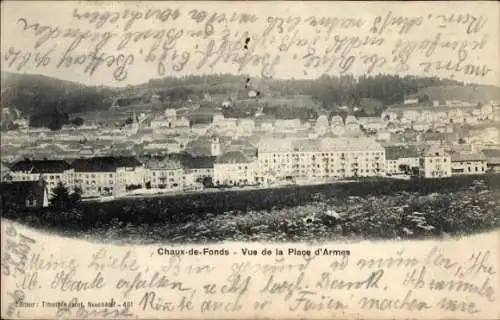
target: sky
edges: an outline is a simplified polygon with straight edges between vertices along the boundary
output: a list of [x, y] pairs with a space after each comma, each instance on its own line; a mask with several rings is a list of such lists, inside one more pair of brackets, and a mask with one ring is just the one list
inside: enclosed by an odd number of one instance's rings
[[[281, 78], [316, 78], [325, 73], [335, 75], [350, 73], [355, 75], [383, 73], [446, 77], [466, 82], [499, 85], [500, 81], [499, 70], [499, 5], [495, 2], [377, 2], [236, 2], [165, 2], [53, 2], [3, 1], [1, 15], [1, 35], [2, 71], [40, 74], [91, 85], [125, 86], [142, 83], [154, 78], [195, 74], [224, 73]], [[106, 60], [91, 73], [88, 55], [93, 52], [98, 42], [106, 38], [111, 35], [99, 52]], [[216, 53], [209, 56], [205, 64], [201, 64], [212, 40], [216, 51], [224, 42], [224, 34], [230, 40], [229, 45], [218, 59]], [[74, 9], [79, 14], [99, 12], [101, 18], [107, 17], [106, 23], [99, 27], [97, 19], [91, 24], [92, 14], [80, 19], [75, 18]], [[228, 21], [234, 14], [237, 19], [243, 14], [255, 14], [256, 22], [238, 23]], [[66, 35], [80, 33], [89, 36], [71, 50], [71, 44], [75, 39]], [[154, 51], [155, 59], [147, 61], [148, 52], [161, 34], [162, 40], [158, 49]], [[242, 69], [240, 63], [224, 60], [229, 55], [239, 58], [252, 57]], [[426, 55], [431, 43], [437, 39], [446, 46], [434, 50], [431, 56]], [[134, 36], [147, 31], [151, 38], [134, 40]], [[411, 46], [415, 47], [405, 64], [400, 63]], [[167, 47], [167, 57], [159, 64], [163, 44]], [[154, 15], [159, 12], [171, 18], [161, 21]], [[117, 46], [130, 36], [128, 44], [120, 51]], [[480, 73], [486, 71], [485, 76], [465, 74], [463, 70]], [[338, 24], [328, 33], [329, 27], [334, 21]], [[206, 24], [210, 17], [220, 21]], [[244, 49], [246, 34], [251, 38]], [[213, 25], [213, 33], [204, 38], [205, 33], [210, 31]], [[45, 42], [41, 41], [45, 35], [52, 35]], [[113, 21], [114, 13], [121, 17]], [[132, 14], [137, 18], [130, 23]], [[44, 42], [36, 48], [36, 42]], [[93, 43], [91, 35], [97, 36]], [[152, 16], [146, 17], [148, 10]]]

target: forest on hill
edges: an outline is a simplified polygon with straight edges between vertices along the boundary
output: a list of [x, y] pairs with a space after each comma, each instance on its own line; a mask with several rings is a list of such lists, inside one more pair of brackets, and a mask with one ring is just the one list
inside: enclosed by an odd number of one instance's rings
[[424, 96], [428, 99], [457, 99], [462, 96], [469, 98], [473, 96], [478, 99], [500, 99], [500, 88], [490, 86], [468, 85], [452, 80], [429, 77], [387, 75], [363, 76], [356, 78], [350, 75], [340, 76], [323, 76], [315, 80], [292, 79], [285, 80], [249, 78], [228, 74], [215, 74], [198, 76], [170, 77], [155, 79], [143, 84], [121, 88], [88, 86], [45, 76], [2, 72], [2, 91], [1, 98], [2, 108], [14, 109], [20, 111], [21, 115], [30, 119], [30, 125], [38, 127], [43, 126], [55, 129], [68, 122], [70, 114], [93, 111], [107, 110], [116, 102], [122, 107], [132, 104], [150, 103], [154, 94], [157, 103], [179, 105], [187, 101], [201, 101], [207, 94], [225, 97], [235, 100], [248, 98], [248, 90], [258, 90], [260, 95], [255, 98], [278, 97], [286, 98], [300, 95], [309, 97], [324, 110], [331, 112], [344, 105], [370, 110], [369, 114], [380, 113], [382, 109], [392, 104], [400, 102], [408, 95]]

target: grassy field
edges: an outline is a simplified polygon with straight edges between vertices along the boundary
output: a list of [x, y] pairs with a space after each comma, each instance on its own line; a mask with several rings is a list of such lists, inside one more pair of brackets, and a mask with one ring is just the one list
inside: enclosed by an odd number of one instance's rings
[[130, 200], [122, 200], [105, 203], [83, 203], [78, 207], [62, 212], [49, 208], [32, 211], [3, 213], [3, 217], [38, 228], [70, 236], [106, 241], [133, 243], [148, 243], [160, 241], [183, 243], [189, 242], [194, 243], [229, 241], [261, 241], [266, 242], [297, 241], [318, 242], [351, 239], [383, 239], [458, 236], [500, 227], [500, 176], [472, 177], [468, 176], [433, 180], [377, 180], [342, 184], [293, 187], [276, 189], [184, 195]]

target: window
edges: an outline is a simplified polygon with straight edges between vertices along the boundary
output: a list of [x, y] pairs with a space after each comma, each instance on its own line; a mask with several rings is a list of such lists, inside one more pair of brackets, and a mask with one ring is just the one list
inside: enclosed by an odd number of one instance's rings
[[26, 202], [26, 207], [35, 207], [37, 203], [37, 201], [33, 199], [34, 200], [27, 199]]

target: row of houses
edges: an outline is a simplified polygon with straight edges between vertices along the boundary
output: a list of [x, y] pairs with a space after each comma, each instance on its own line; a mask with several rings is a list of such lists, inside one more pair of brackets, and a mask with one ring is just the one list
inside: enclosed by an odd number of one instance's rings
[[416, 147], [406, 146], [403, 147], [397, 146], [386, 147], [386, 173], [389, 175], [395, 175], [418, 171], [422, 176], [427, 178], [440, 177], [448, 177], [454, 175], [468, 175], [483, 174], [489, 171], [496, 172], [500, 172], [500, 150], [494, 150], [475, 151], [474, 148], [470, 150], [459, 152], [451, 150], [447, 151], [443, 146], [433, 145], [423, 149], [421, 153]]
[[495, 101], [495, 104], [476, 105], [470, 104], [457, 106], [453, 105], [440, 105], [426, 106], [418, 104], [419, 103], [392, 106], [388, 108], [381, 114], [381, 118], [385, 121], [400, 121], [404, 123], [409, 123], [413, 122], [420, 123], [427, 123], [431, 124], [436, 123], [446, 124], [451, 123], [473, 123], [488, 120], [499, 120], [498, 105]]
[[[281, 181], [294, 180], [314, 181], [405, 174], [417, 174], [426, 178], [448, 177], [452, 175], [471, 174], [485, 174], [489, 169], [498, 170], [498, 163], [489, 161], [484, 152], [448, 152], [440, 145], [432, 145], [423, 149], [412, 147], [384, 147], [374, 140], [363, 137], [348, 139], [333, 138], [315, 139], [285, 139], [269, 138], [261, 140], [256, 149], [235, 147], [224, 151], [213, 150], [211, 155], [194, 156], [187, 153], [174, 154], [158, 157], [152, 156], [139, 158], [134, 156], [96, 157], [68, 160], [25, 160], [14, 163], [10, 168], [4, 169], [2, 175], [8, 170], [9, 179], [13, 181], [37, 181], [41, 178], [45, 181], [50, 194], [60, 181], [69, 188], [79, 188], [85, 197], [94, 197], [123, 194], [134, 189], [160, 189], [164, 192], [178, 192], [203, 188], [203, 179], [208, 178], [216, 185], [274, 184]], [[217, 148], [217, 144], [213, 144], [213, 148]]]

